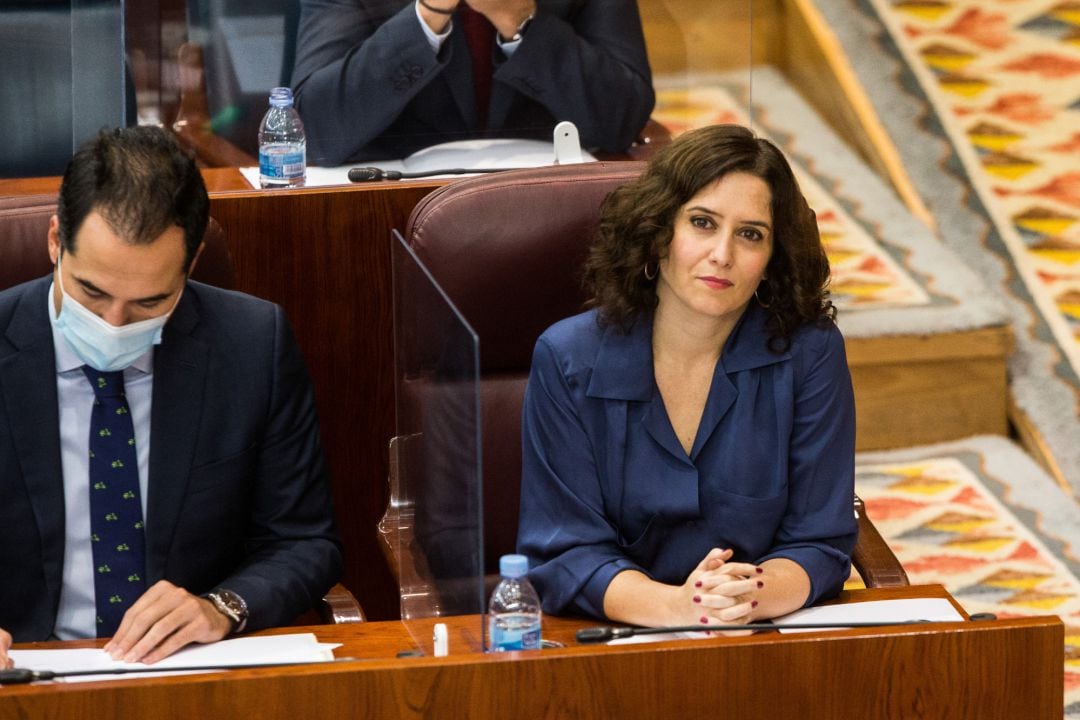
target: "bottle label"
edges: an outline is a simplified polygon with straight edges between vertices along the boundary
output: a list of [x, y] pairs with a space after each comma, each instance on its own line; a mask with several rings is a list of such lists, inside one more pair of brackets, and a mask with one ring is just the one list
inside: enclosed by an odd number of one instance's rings
[[541, 623], [539, 617], [532, 615], [499, 615], [491, 617], [489, 625], [490, 651], [497, 652], [540, 649], [541, 644]]
[[305, 153], [303, 148], [298, 149], [294, 147], [284, 146], [265, 146], [260, 149], [259, 158], [260, 175], [267, 178], [284, 179], [304, 178], [305, 170]]

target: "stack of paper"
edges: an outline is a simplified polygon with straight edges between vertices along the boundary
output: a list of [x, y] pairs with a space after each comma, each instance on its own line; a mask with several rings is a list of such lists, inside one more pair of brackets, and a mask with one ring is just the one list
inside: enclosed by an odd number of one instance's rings
[[[270, 636], [237, 638], [204, 645], [192, 645], [155, 664], [153, 668], [225, 668], [238, 665], [324, 662], [334, 660], [333, 650], [338, 644], [320, 643], [313, 633], [302, 633]], [[128, 663], [114, 660], [101, 649], [50, 649], [46, 650], [12, 650], [9, 654], [18, 668], [64, 672], [146, 668], [142, 663]], [[66, 678], [67, 682], [115, 679], [146, 676], [140, 673], [114, 675], [104, 674]], [[154, 672], [155, 676], [169, 673]]]

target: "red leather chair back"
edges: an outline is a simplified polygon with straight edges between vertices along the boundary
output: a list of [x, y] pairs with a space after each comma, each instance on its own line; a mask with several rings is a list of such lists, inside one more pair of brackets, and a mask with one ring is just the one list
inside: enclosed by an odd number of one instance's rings
[[614, 162], [552, 167], [492, 174], [451, 183], [423, 199], [413, 211], [406, 230], [406, 240], [479, 336], [484, 504], [484, 563], [487, 573], [497, 573], [499, 556], [515, 550], [520, 496], [522, 402], [535, 340], [550, 324], [583, 310], [580, 267], [598, 226], [600, 201], [613, 189], [640, 175], [645, 165], [639, 162]]
[[[29, 196], [0, 198], [0, 290], [41, 277], [51, 272], [53, 267], [48, 254], [47, 235], [49, 220], [56, 212], [56, 195]], [[219, 225], [211, 218], [204, 237], [206, 246], [193, 272], [193, 279], [209, 284], [229, 289], [235, 287], [235, 275], [224, 233]]]

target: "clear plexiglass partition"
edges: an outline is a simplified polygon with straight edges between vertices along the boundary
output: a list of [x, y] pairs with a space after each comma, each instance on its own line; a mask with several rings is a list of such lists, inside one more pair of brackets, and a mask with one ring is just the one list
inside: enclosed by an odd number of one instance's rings
[[35, 2], [3, 2], [0, 6], [0, 106], [6, 110], [4, 151], [0, 156], [0, 177], [61, 175], [75, 148], [94, 135], [101, 127], [124, 125], [132, 118], [133, 100], [129, 93], [131, 78], [124, 67], [124, 21], [122, 0], [39, 0]]
[[[397, 231], [392, 242], [395, 356], [396, 434], [392, 442], [388, 509], [378, 529], [388, 561], [399, 582], [401, 618], [420, 649], [432, 653], [432, 628], [438, 617], [483, 614], [486, 600], [484, 596], [480, 410], [478, 390], [478, 337]], [[483, 622], [478, 619], [478, 637], [483, 637]]]

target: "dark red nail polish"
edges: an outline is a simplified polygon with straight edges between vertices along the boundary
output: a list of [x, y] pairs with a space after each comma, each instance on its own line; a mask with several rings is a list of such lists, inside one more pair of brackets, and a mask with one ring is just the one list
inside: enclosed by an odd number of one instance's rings
[[709, 620], [706, 616], [701, 616], [700, 619], [700, 623], [704, 624], [708, 624]]
[[760, 567], [756, 567], [756, 573], [761, 574], [764, 572], [762, 568]]
[[703, 582], [699, 580], [695, 582], [694, 586], [699, 588], [703, 586]]
[[753, 608], [755, 608], [758, 606], [758, 602], [757, 600], [753, 600], [751, 604], [752, 609]]
[[759, 589], [764, 587], [764, 585], [763, 581], [759, 581], [761, 580], [757, 581], [757, 586]]
[[699, 595], [695, 595], [692, 599], [694, 603], [699, 603], [701, 602], [701, 598]]

